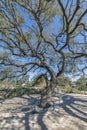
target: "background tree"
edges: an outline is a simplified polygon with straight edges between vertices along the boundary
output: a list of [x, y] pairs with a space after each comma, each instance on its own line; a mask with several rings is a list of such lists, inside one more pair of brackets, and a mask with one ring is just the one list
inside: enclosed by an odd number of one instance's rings
[[69, 78], [69, 77], [60, 76], [59, 75], [57, 84], [61, 89], [66, 88], [70, 88], [72, 86], [72, 82]]
[[[50, 98], [51, 92], [54, 88], [56, 85], [56, 81], [58, 77], [62, 74], [71, 70], [71, 72], [78, 73], [78, 70], [82, 69], [87, 66], [83, 63], [86, 63], [87, 58], [87, 52], [86, 31], [87, 31], [86, 27], [87, 9], [86, 4], [87, 6], [87, 1], [85, 0], [79, 1], [81, 0], [65, 0], [67, 1], [61, 0], [52, 0], [48, 1], [42, 0], [1, 0], [0, 3], [0, 45], [1, 49], [6, 55], [0, 57], [0, 64], [8, 69], [10, 66], [12, 71], [13, 69], [13, 75], [19, 77], [23, 75], [29, 75], [30, 71], [32, 73], [36, 72], [42, 75], [43, 74], [45, 79], [46, 79], [47, 87], [43, 90], [41, 98], [41, 106], [45, 106], [50, 103]], [[47, 82], [49, 79], [49, 85]], [[46, 97], [46, 100], [42, 100], [45, 99]]]
[[77, 89], [81, 91], [85, 91], [87, 88], [87, 78], [85, 77], [80, 77], [76, 82]]

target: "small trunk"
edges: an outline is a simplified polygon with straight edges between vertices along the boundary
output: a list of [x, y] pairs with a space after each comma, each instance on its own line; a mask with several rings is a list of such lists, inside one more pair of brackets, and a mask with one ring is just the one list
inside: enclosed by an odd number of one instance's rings
[[45, 108], [50, 107], [51, 103], [51, 98], [52, 92], [55, 87], [55, 84], [52, 82], [50, 82], [50, 85], [45, 88], [42, 92], [41, 94], [40, 107], [41, 107]]
[[40, 107], [44, 107], [42, 108], [46, 107], [49, 107], [50, 106], [51, 98], [51, 91], [50, 87], [46, 87], [42, 92], [41, 94]]

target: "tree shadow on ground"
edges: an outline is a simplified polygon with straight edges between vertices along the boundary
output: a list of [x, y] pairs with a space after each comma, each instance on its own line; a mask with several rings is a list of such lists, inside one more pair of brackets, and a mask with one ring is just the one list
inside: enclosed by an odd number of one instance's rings
[[42, 112], [41, 110], [38, 116], [38, 120], [37, 120], [39, 125], [41, 126], [41, 130], [48, 130], [48, 129], [43, 121], [43, 118], [46, 113], [48, 109], [43, 110], [45, 111], [42, 110]]
[[[34, 123], [33, 122], [35, 117], [37, 118], [35, 123], [37, 123], [37, 124], [40, 128], [40, 130], [48, 130], [48, 129], [44, 123], [43, 120], [44, 115], [45, 115], [48, 110], [49, 109], [41, 109], [37, 112], [35, 109], [35, 108], [38, 104], [39, 103], [39, 99], [38, 99], [35, 97], [20, 97], [20, 99], [27, 100], [27, 104], [23, 105], [20, 101], [18, 104], [18, 107], [16, 103], [17, 108], [16, 106], [15, 108], [11, 110], [12, 109], [7, 109], [6, 108], [5, 113], [11, 113], [11, 115], [7, 115], [7, 116], [5, 115], [2, 119], [1, 117], [0, 121], [3, 120], [4, 120], [4, 123], [2, 127], [0, 127], [3, 130], [18, 130], [16, 129], [22, 130], [20, 129], [24, 128], [24, 130], [36, 130], [34, 126]], [[17, 129], [15, 125], [15, 120], [17, 124], [18, 122], [19, 124], [18, 128]], [[7, 105], [12, 105], [12, 103], [7, 103]], [[3, 104], [5, 101], [4, 99], [1, 103]], [[0, 110], [0, 113], [3, 113], [3, 109], [1, 112]], [[5, 125], [5, 124], [9, 125], [8, 127], [6, 126]], [[30, 121], [32, 117], [32, 122], [30, 122]], [[32, 127], [31, 129], [31, 125], [32, 123]], [[12, 115], [17, 114], [14, 116]], [[22, 115], [19, 114], [22, 113]], [[11, 128], [10, 126], [11, 123]], [[14, 105], [14, 102], [13, 103]]]
[[[20, 98], [19, 102], [15, 102], [15, 101], [13, 98], [13, 102], [7, 102], [7, 106], [9, 106], [8, 110], [7, 108], [3, 111], [4, 110], [0, 110], [0, 113], [4, 113], [5, 111], [5, 115], [2, 117], [0, 117], [0, 124], [1, 126], [1, 120], [5, 121], [4, 122], [2, 128], [0, 125], [0, 128], [2, 130], [22, 130], [20, 129], [29, 130], [48, 130], [47, 126], [46, 125], [43, 120], [43, 119], [45, 115], [48, 111], [50, 109], [44, 109], [40, 108], [40, 110], [36, 111], [35, 110], [36, 105], [38, 108], [39, 109], [38, 105], [40, 100], [40, 98], [33, 96], [21, 96], [23, 97], [18, 97], [19, 100]], [[67, 113], [72, 116], [81, 120], [85, 122], [87, 122], [87, 99], [85, 98], [81, 99], [80, 97], [74, 97], [69, 95], [65, 95], [61, 97], [63, 102], [59, 104], [59, 102], [58, 101], [54, 103], [54, 107], [56, 106], [58, 108], [63, 108], [66, 112]], [[12, 105], [13, 103], [14, 105], [13, 109], [10, 109], [10, 105]], [[1, 103], [2, 106], [5, 101], [4, 99]], [[18, 126], [18, 128], [16, 128], [16, 123]], [[23, 101], [27, 101], [27, 103], [25, 102]], [[7, 124], [7, 126], [4, 125]], [[10, 100], [12, 101], [12, 99]], [[7, 116], [6, 114], [7, 112]], [[10, 116], [9, 114], [10, 112]], [[37, 127], [36, 125], [37, 123]]]
[[62, 107], [66, 112], [72, 116], [77, 118], [85, 122], [87, 122], [87, 99], [86, 98], [82, 99], [77, 97], [76, 98], [72, 96], [68, 95], [66, 95], [62, 97], [63, 102], [61, 104], [60, 102], [60, 107]]
[[[43, 109], [43, 108], [37, 111], [35, 108], [35, 107], [39, 105], [39, 103], [40, 99], [39, 99], [32, 97], [31, 98], [29, 101], [28, 107], [30, 105], [32, 105], [33, 106], [31, 111], [29, 111], [29, 108], [28, 110], [27, 106], [21, 110], [21, 111], [25, 113], [25, 116], [21, 119], [24, 120], [25, 120], [25, 130], [31, 130], [30, 126], [29, 125], [30, 118], [29, 120], [30, 115], [34, 120], [34, 116], [37, 116], [37, 121], [36, 121], [39, 126], [40, 126], [40, 130], [48, 130], [48, 129], [44, 123], [43, 120], [44, 115], [45, 115], [48, 110], [47, 108], [45, 109]], [[32, 123], [32, 126], [33, 124], [32, 129], [36, 130], [37, 129], [33, 128], [34, 127], [34, 123]], [[37, 104], [36, 105], [36, 106], [33, 105]], [[31, 99], [31, 103], [30, 101]], [[31, 110], [31, 107], [30, 108]], [[39, 108], [39, 107], [38, 106], [38, 108]]]

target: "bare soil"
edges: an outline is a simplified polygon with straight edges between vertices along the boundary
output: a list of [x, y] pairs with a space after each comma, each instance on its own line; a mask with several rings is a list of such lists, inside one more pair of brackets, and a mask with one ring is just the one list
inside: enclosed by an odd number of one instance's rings
[[20, 97], [17, 97], [9, 99], [4, 100], [0, 100], [0, 130], [87, 130], [87, 95], [82, 95], [70, 94], [68, 95], [60, 95], [57, 97], [52, 97], [52, 105], [51, 107], [47, 109], [48, 108], [43, 109], [38, 107], [39, 99], [39, 95], [29, 95], [31, 96], [24, 95]]

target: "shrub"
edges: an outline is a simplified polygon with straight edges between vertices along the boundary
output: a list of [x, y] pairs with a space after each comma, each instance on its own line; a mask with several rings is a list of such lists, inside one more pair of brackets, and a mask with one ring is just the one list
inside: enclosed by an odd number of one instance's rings
[[71, 88], [66, 88], [62, 90], [64, 93], [73, 93], [73, 89]]

